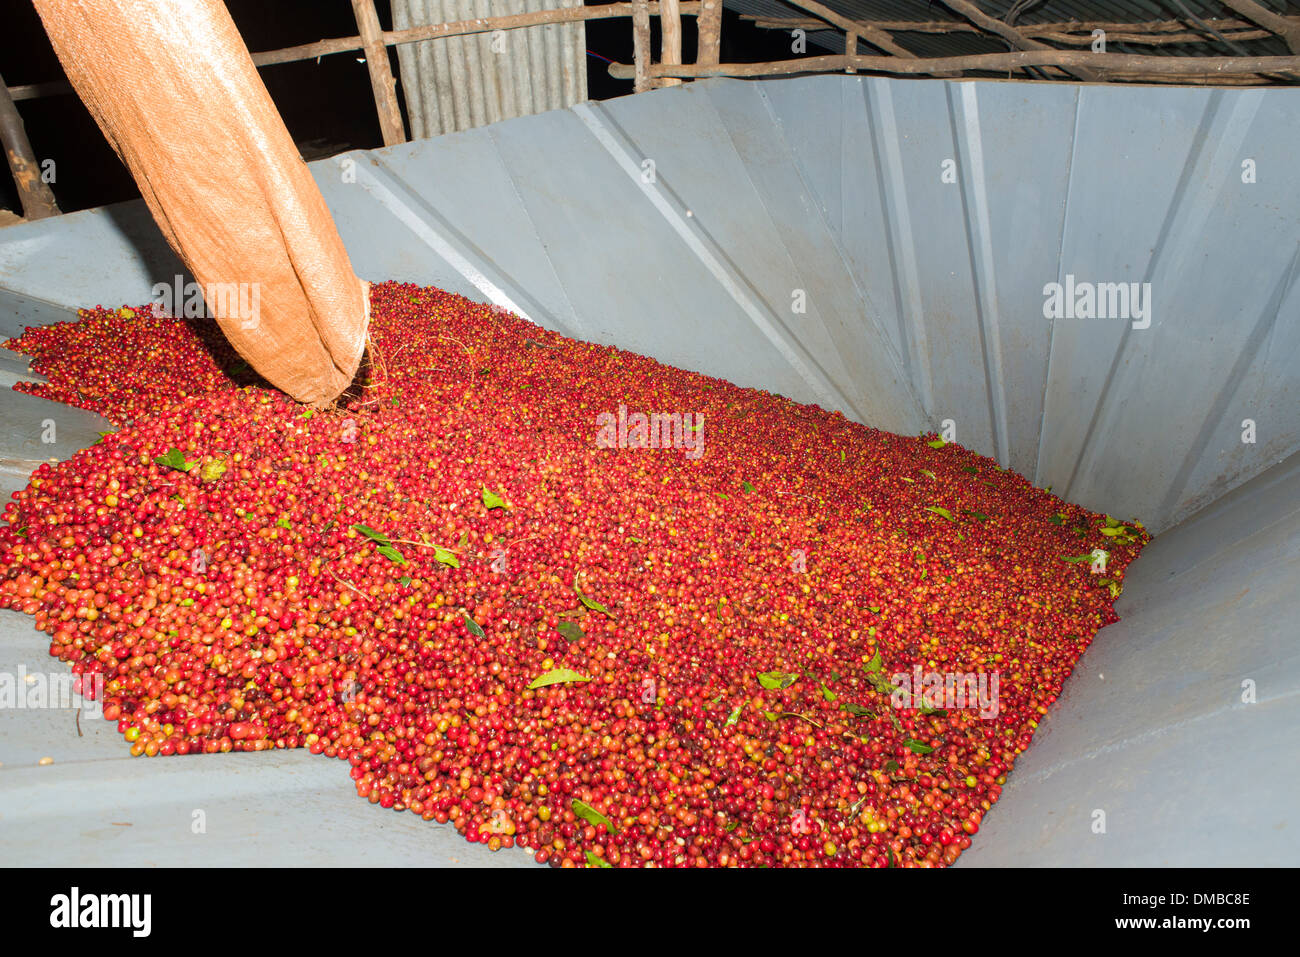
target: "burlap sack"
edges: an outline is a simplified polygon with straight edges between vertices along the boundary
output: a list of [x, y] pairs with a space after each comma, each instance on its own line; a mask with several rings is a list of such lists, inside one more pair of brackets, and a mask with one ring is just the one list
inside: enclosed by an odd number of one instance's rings
[[204, 289], [208, 307], [235, 348], [267, 380], [303, 402], [322, 403], [334, 399], [352, 382], [365, 348], [369, 308], [368, 287], [357, 278], [324, 201], [267, 92], [226, 8], [220, 0], [33, 0], [69, 80], [133, 176], [168, 242]]

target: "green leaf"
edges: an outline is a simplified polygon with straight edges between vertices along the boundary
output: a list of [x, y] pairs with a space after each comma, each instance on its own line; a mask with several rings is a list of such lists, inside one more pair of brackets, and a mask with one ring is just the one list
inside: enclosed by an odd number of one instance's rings
[[598, 856], [593, 852], [589, 850], [586, 853], [587, 866], [601, 868], [612, 868], [611, 864]]
[[527, 686], [530, 690], [562, 683], [579, 683], [588, 682], [592, 679], [569, 669], [560, 668], [551, 670], [536, 678]]
[[172, 447], [164, 456], [155, 457], [154, 462], [159, 465], [183, 472], [188, 472], [199, 464], [198, 460], [190, 461], [186, 460], [182, 451]]
[[460, 568], [460, 563], [455, 553], [440, 546], [435, 546], [435, 560], [442, 564], [456, 568]]
[[776, 671], [757, 674], [758, 681], [763, 688], [771, 690], [785, 689], [798, 680], [798, 675], [794, 673], [785, 673]]
[[931, 753], [934, 749], [930, 746], [918, 741], [909, 738], [904, 744], [914, 753], [920, 755]]
[[845, 461], [845, 452], [842, 450], [840, 450], [839, 455], [840, 455], [840, 459], [842, 463]]
[[937, 480], [937, 476], [932, 471], [925, 469], [921, 469], [921, 474], [926, 476], [933, 480]]
[[316, 410], [309, 408], [300, 415], [299, 418], [304, 420], [308, 420], [312, 418]]
[[741, 705], [737, 705], [730, 714], [723, 727], [730, 727], [737, 724], [743, 708], [743, 704]]
[[399, 550], [391, 545], [381, 545], [376, 548], [377, 553], [400, 565], [406, 565], [407, 561]]
[[481, 639], [486, 637], [482, 628], [468, 614], [463, 612], [464, 623], [467, 631], [477, 637]]
[[200, 474], [201, 480], [205, 482], [215, 481], [221, 478], [226, 472], [228, 467], [224, 459], [219, 459], [203, 464]]
[[900, 770], [900, 766], [895, 760], [891, 760], [885, 763], [884, 770], [888, 773], [893, 773]]
[[1047, 518], [1049, 519], [1047, 520], [1059, 526], [1063, 526], [1066, 518], [1065, 513], [1059, 512]]
[[355, 531], [377, 542], [382, 545], [390, 545], [391, 543], [388, 537], [384, 534], [364, 524], [355, 524], [350, 527]]
[[878, 649], [874, 654], [871, 660], [864, 664], [864, 670], [869, 673], [877, 673], [883, 670], [883, 664], [880, 651]]
[[399, 579], [399, 583], [404, 587], [408, 587], [411, 585], [412, 579], [410, 576], [403, 576]]
[[939, 449], [944, 447], [948, 444], [943, 438], [938, 438], [934, 440], [928, 440], [926, 444], [933, 449]]
[[601, 613], [612, 619], [615, 617], [604, 605], [584, 595], [581, 590], [575, 582], [574, 589], [583, 605], [590, 610]]
[[970, 515], [978, 521], [982, 522], [989, 520], [990, 516], [986, 514], [970, 509], [963, 509], [963, 512]]
[[1123, 523], [1115, 519], [1108, 515], [1104, 515], [1106, 526], [1113, 529], [1123, 527]]
[[634, 543], [640, 544], [644, 544], [646, 540], [633, 536], [629, 536], [629, 540]]
[[1071, 563], [1082, 563], [1086, 562], [1090, 563], [1095, 560], [1093, 554], [1089, 553], [1078, 556], [1061, 556], [1061, 560]]
[[846, 703], [842, 705], [842, 709], [846, 711], [853, 716], [863, 718], [869, 718], [874, 717], [874, 712], [863, 706], [853, 703]]
[[763, 714], [771, 721], [778, 721], [782, 715], [780, 713], [772, 711], [764, 711]]
[[978, 469], [974, 467], [970, 466], [963, 466], [961, 471], [971, 474], [978, 474]]
[[922, 706], [919, 710], [922, 715], [936, 715], [942, 717], [946, 717], [948, 712], [944, 709], [940, 708], [934, 708]]
[[755, 487], [747, 481], [743, 481], [742, 484], [742, 491], [746, 493], [751, 493], [755, 491]]
[[869, 606], [869, 610], [873, 613], [879, 614], [881, 610], [881, 606]]
[[575, 799], [570, 803], [574, 814], [586, 820], [594, 826], [604, 826], [611, 835], [619, 833], [611, 820], [581, 800]]
[[896, 691], [898, 687], [891, 683], [882, 675], [874, 673], [867, 673], [867, 679], [877, 692], [887, 694]]
[[951, 512], [944, 507], [936, 506], [925, 506], [926, 510], [930, 511], [943, 517], [950, 521], [955, 521], [955, 518]]
[[585, 634], [581, 627], [574, 622], [568, 621], [560, 621], [556, 629], [564, 639], [570, 643], [574, 643], [583, 640]]
[[292, 526], [288, 519], [284, 517], [279, 517], [275, 523], [278, 528], [290, 529]]
[[825, 701], [830, 702], [837, 700], [837, 697], [824, 683], [820, 685], [822, 695]]
[[504, 500], [498, 495], [483, 487], [482, 494], [482, 500], [485, 507], [490, 510], [496, 508], [508, 510], [508, 506]]

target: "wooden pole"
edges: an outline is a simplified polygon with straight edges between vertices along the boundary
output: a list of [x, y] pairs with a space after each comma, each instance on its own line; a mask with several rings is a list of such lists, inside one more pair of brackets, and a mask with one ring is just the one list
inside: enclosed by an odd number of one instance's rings
[[[977, 26], [1004, 39], [1018, 50], [1048, 50], [1053, 49], [1048, 45], [1025, 36], [1015, 28], [988, 15], [968, 0], [939, 0], [946, 6], [968, 19]], [[1070, 71], [1081, 80], [1096, 81], [1099, 75], [1087, 68], [1076, 68]]]
[[915, 54], [897, 44], [889, 34], [868, 24], [856, 22], [814, 0], [786, 0], [789, 4], [814, 14], [820, 19], [845, 31], [853, 31], [859, 34], [863, 41], [880, 50], [905, 58], [914, 58]]
[[[849, 31], [846, 33], [845, 46], [845, 55], [849, 57], [857, 56], [858, 35], [856, 31]], [[845, 68], [845, 72], [849, 74], [855, 74], [857, 71], [851, 64]]]
[[377, 110], [384, 145], [389, 146], [407, 142], [396, 91], [396, 81], [391, 70], [387, 49], [373, 0], [351, 0], [363, 47]]
[[[1016, 29], [1024, 36], [1042, 39], [1052, 34], [1067, 33], [1079, 33], [1090, 34], [1093, 29], [1101, 29], [1109, 35], [1119, 33], [1181, 33], [1190, 29], [1185, 22], [1177, 20], [1150, 21], [1127, 23], [1100, 21], [1080, 21], [1073, 20], [1019, 25]], [[889, 32], [948, 33], [981, 33], [981, 29], [966, 21], [926, 21], [870, 20], [864, 24]], [[798, 28], [818, 29], [821, 22], [810, 18], [786, 17], [775, 17], [764, 15], [742, 15], [740, 19], [754, 22], [759, 28], [785, 30]], [[1207, 24], [1221, 31], [1248, 29], [1253, 23], [1242, 19], [1221, 18], [1204, 20]], [[1279, 17], [1286, 24], [1300, 28], [1300, 17]]]
[[1269, 10], [1254, 0], [1220, 0], [1224, 5], [1240, 15], [1281, 36], [1285, 41], [1293, 54], [1300, 54], [1300, 22], [1295, 18], [1285, 17]]
[[[1016, 28], [1026, 37], [1078, 46], [1089, 46], [1093, 43], [1092, 30], [1099, 29], [1105, 31], [1108, 42], [1121, 42], [1138, 45], [1192, 44], [1218, 42], [1217, 38], [1176, 21], [1155, 21], [1147, 23], [1119, 24], [1102, 23], [1090, 24], [1078, 22], [1024, 25]], [[884, 21], [871, 21], [870, 25], [891, 32], [900, 32], [943, 33], [979, 33], [978, 29], [971, 23]], [[808, 17], [779, 18], [755, 16], [741, 16], [759, 28], [786, 31], [797, 29], [811, 30], [824, 29], [824, 21]], [[1221, 35], [1231, 40], [1253, 40], [1275, 35], [1272, 31], [1255, 27], [1246, 21], [1232, 20], [1210, 20], [1205, 23], [1221, 30]], [[1300, 27], [1300, 18], [1295, 19]]]
[[[682, 65], [682, 36], [679, 0], [661, 0], [660, 7], [661, 46], [660, 59], [661, 63], [668, 66]], [[682, 79], [670, 77], [664, 77], [659, 82], [660, 86], [681, 85]]]
[[634, 0], [632, 7], [633, 44], [636, 73], [634, 80], [634, 93], [646, 92], [653, 87], [647, 70], [651, 63], [651, 31], [648, 4], [643, 0]]
[[[598, 6], [569, 8], [419, 26], [400, 31], [383, 32], [384, 43], [389, 46], [453, 36], [463, 36], [501, 30], [519, 29], [549, 23], [562, 23], [633, 16], [633, 2], [616, 2]], [[314, 59], [327, 55], [354, 52], [365, 48], [359, 36], [332, 39], [251, 54], [254, 64], [261, 67]], [[20, 100], [73, 93], [71, 85], [64, 80], [9, 87], [13, 99]], [[702, 0], [680, 0], [679, 7], [681, 15], [699, 15]], [[660, 4], [655, 0], [641, 0], [651, 16], [659, 13]]]
[[[1300, 68], [1300, 56], [1222, 57], [1175, 57], [1047, 49], [1004, 53], [909, 59], [887, 56], [822, 56], [770, 62], [722, 64], [712, 66], [656, 64], [648, 68], [652, 77], [672, 76], [692, 79], [715, 76], [744, 77], [786, 75], [805, 73], [840, 72], [851, 66], [859, 70], [893, 74], [924, 75], [940, 72], [973, 70], [993, 72], [1005, 72], [1035, 66], [1057, 66], [1067, 68], [1099, 68], [1111, 73], [1135, 73], [1163, 79], [1183, 77], [1229, 77], [1251, 74], [1292, 71]], [[632, 78], [634, 71], [632, 65], [613, 63], [608, 68], [611, 76], [622, 79]]]
[[0, 138], [20, 199], [25, 220], [36, 220], [59, 214], [59, 210], [51, 190], [41, 177], [40, 165], [33, 151], [22, 118], [0, 77]]
[[697, 62], [701, 64], [717, 64], [720, 60], [720, 36], [722, 17], [722, 0], [702, 0], [700, 12], [697, 23], [698, 32], [697, 51]]

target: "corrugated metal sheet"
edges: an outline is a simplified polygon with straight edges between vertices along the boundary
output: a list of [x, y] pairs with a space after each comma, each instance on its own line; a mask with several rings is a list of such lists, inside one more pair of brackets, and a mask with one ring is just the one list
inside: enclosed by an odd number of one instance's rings
[[[1176, 0], [1047, 0], [1022, 13], [1015, 22], [1017, 26], [1068, 21], [1119, 22], [1131, 23], [1158, 20], [1186, 19]], [[927, 22], [949, 20], [960, 23], [968, 22], [939, 3], [919, 3], [914, 0], [821, 0], [825, 6], [855, 21], [901, 20]], [[894, 39], [917, 56], [933, 57], [1005, 52], [1009, 46], [997, 37], [966, 32], [946, 34], [918, 33], [895, 33]], [[1218, 42], [1188, 45], [1134, 46], [1116, 42], [1107, 46], [1113, 52], [1187, 56], [1192, 55], [1215, 56], [1240, 55], [1238, 50]], [[743, 14], [776, 18], [807, 18], [811, 15], [778, 0], [724, 0], [724, 6]], [[1184, 8], [1202, 20], [1242, 17], [1212, 0], [1179, 0]], [[1289, 51], [1281, 39], [1272, 37], [1236, 43], [1250, 56], [1287, 55]], [[838, 29], [808, 33], [809, 42], [836, 53], [844, 52], [844, 36]], [[996, 19], [1005, 19], [1016, 0], [975, 0], [977, 6]], [[1278, 12], [1300, 15], [1300, 7], [1294, 2], [1260, 1]], [[858, 52], [874, 52], [862, 43]]]
[[[397, 47], [402, 86], [413, 140], [570, 106], [587, 98], [585, 27], [584, 22], [546, 25], [465, 36], [441, 38]], [[394, 27], [399, 30], [416, 26], [581, 6], [583, 0], [392, 0]]]

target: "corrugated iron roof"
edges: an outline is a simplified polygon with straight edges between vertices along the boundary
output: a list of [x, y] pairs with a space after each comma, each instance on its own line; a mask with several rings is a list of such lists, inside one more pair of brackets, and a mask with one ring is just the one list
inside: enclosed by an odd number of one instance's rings
[[[1203, 21], [1242, 17], [1214, 0], [1045, 0], [1022, 13], [1014, 23], [1018, 26], [1069, 21], [1116, 22], [1133, 23], [1160, 20], [1187, 20], [1186, 11]], [[969, 22], [938, 2], [923, 3], [916, 0], [820, 0], [825, 6], [855, 21], [905, 20], [918, 22], [949, 21], [963, 24]], [[1173, 56], [1287, 55], [1290, 51], [1280, 38], [1268, 37], [1255, 40], [1150, 46], [1110, 42], [1107, 49], [1117, 52]], [[995, 36], [966, 32], [941, 34], [904, 32], [892, 34], [899, 44], [919, 56], [930, 57], [1005, 52], [1008, 44]], [[747, 15], [776, 18], [809, 18], [813, 16], [779, 0], [724, 0], [725, 7]], [[843, 34], [836, 29], [808, 33], [808, 41], [836, 53], [844, 52]], [[1004, 20], [1016, 0], [974, 0], [979, 8], [994, 18]], [[1300, 15], [1300, 4], [1280, 0], [1258, 0], [1278, 13]], [[870, 49], [860, 45], [860, 53]]]

